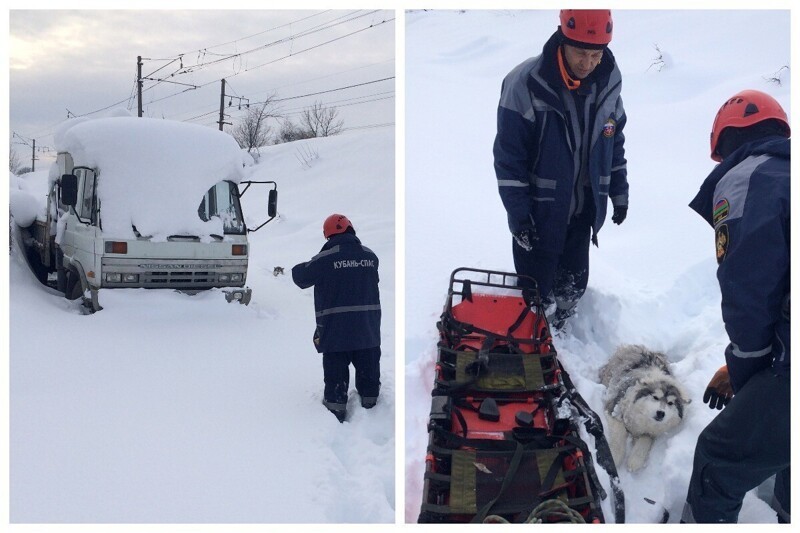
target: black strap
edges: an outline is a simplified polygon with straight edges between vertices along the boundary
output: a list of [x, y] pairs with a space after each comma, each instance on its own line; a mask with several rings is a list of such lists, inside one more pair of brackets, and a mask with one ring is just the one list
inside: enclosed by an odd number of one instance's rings
[[[540, 438], [524, 443], [508, 440], [484, 439], [478, 439], [462, 437], [437, 426], [433, 426], [430, 430], [434, 433], [435, 439], [434, 444], [429, 445], [428, 449], [440, 455], [449, 455], [461, 449], [472, 449], [477, 451], [498, 452], [510, 452], [516, 449], [517, 444], [522, 445], [525, 451], [546, 450], [561, 452], [568, 452], [578, 449], [585, 453], [589, 452], [585, 444], [579, 439], [564, 436], [544, 435]], [[557, 445], [562, 440], [568, 444], [553, 446], [542, 446], [542, 439]]]
[[477, 356], [475, 360], [466, 367], [467, 373], [473, 376], [472, 382], [476, 381], [480, 378], [481, 372], [488, 373], [489, 352], [495, 342], [495, 337], [492, 335], [486, 335]]
[[[599, 417], [588, 405], [576, 389], [568, 373], [562, 368], [562, 376], [567, 392], [567, 396], [575, 407], [586, 419], [584, 424], [587, 431], [594, 437], [598, 464], [605, 469], [609, 476], [612, 493], [614, 497], [614, 511], [616, 523], [625, 523], [625, 504], [624, 495], [616, 466], [608, 443], [604, 433], [602, 423]], [[587, 461], [587, 466], [592, 471], [588, 472], [592, 477], [592, 481], [597, 483], [598, 488], [602, 490], [590, 461]]]
[[436, 323], [439, 330], [452, 345], [458, 344], [458, 342], [453, 342], [453, 336], [459, 338], [471, 334], [479, 334], [483, 336], [494, 336], [496, 341], [503, 341], [510, 345], [530, 344], [537, 346], [548, 344], [547, 339], [529, 338], [521, 338], [515, 337], [510, 333], [520, 326], [526, 315], [530, 310], [526, 307], [516, 321], [509, 329], [509, 333], [503, 336], [496, 333], [479, 327], [473, 324], [462, 322], [456, 319], [446, 310], [441, 316], [440, 321]]
[[504, 493], [515, 476], [523, 455], [524, 446], [516, 442], [516, 448], [513, 456], [500, 488], [496, 496], [482, 507], [476, 514], [471, 521], [473, 523], [481, 523], [497, 501]]
[[[565, 490], [570, 486], [569, 482], [554, 488], [555, 479], [563, 469], [563, 461], [568, 452], [562, 449], [556, 455], [550, 465], [545, 476], [541, 481], [538, 495], [535, 501], [540, 502], [544, 499], [552, 496], [557, 493]], [[523, 453], [525, 446], [519, 445], [516, 450], [497, 495], [480, 509], [472, 520], [473, 523], [481, 523], [489, 513], [511, 483], [516, 475]]]
[[530, 309], [526, 304], [522, 311], [514, 323], [508, 328], [506, 335], [511, 338], [513, 332], [520, 327], [524, 320], [527, 316], [530, 311]]
[[466, 419], [461, 411], [454, 403], [451, 407], [451, 412], [457, 417], [460, 424], [462, 428], [463, 436], [466, 439], [468, 431]]
[[540, 495], [550, 494], [552, 492], [558, 492], [553, 490], [553, 485], [558, 474], [562, 469], [563, 460], [567, 453], [561, 450], [556, 456], [549, 468], [547, 473], [541, 484]]
[[[524, 388], [510, 389], [497, 389], [476, 387], [476, 390], [483, 392], [496, 392], [500, 393], [519, 392], [531, 392], [540, 391], [553, 386], [551, 382], [555, 368], [546, 368], [542, 361], [546, 358], [554, 358], [554, 353], [543, 354], [516, 352], [512, 353], [501, 353], [485, 352], [485, 359], [480, 359], [480, 354], [476, 360], [468, 364], [465, 369], [469, 378], [462, 381], [455, 379], [448, 380], [437, 377], [434, 382], [437, 387], [446, 390], [446, 394], [454, 396], [465, 389], [469, 389], [475, 385], [481, 377], [485, 377], [491, 373], [491, 361], [496, 358], [520, 357], [525, 358], [536, 358], [539, 364], [544, 385], [539, 388], [528, 388], [527, 384]], [[453, 355], [458, 360], [459, 354], [474, 353], [467, 350], [457, 350], [440, 346], [439, 352]], [[450, 373], [457, 373], [457, 365], [447, 361], [442, 361], [441, 354], [438, 363]], [[528, 383], [527, 376], [524, 372], [525, 366], [525, 359], [519, 362], [523, 368], [523, 373], [515, 375], [525, 378], [525, 383]]]

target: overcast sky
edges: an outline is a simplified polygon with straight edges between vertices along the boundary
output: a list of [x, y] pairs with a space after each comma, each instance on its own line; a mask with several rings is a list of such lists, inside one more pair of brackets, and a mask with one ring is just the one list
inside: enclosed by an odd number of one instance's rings
[[[226, 78], [226, 111], [226, 121], [235, 123], [247, 111], [238, 104], [263, 102], [270, 94], [281, 100], [278, 110], [297, 122], [299, 111], [316, 101], [337, 107], [346, 128], [393, 127], [395, 98], [395, 14], [393, 10], [313, 10], [291, 11], [248, 10], [194, 11], [162, 10], [14, 10], [9, 11], [10, 134], [12, 145], [26, 165], [30, 164], [32, 138], [38, 147], [52, 149], [54, 128], [69, 115], [99, 117], [120, 106], [137, 113], [136, 90], [137, 56], [143, 56], [143, 91], [143, 115], [186, 121], [218, 127], [221, 79]], [[43, 164], [52, 153], [37, 153]]]

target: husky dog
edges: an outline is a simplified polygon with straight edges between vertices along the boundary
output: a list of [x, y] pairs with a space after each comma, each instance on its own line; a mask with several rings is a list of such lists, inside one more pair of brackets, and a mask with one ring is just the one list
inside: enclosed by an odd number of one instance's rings
[[669, 370], [667, 358], [664, 354], [651, 351], [640, 345], [621, 345], [600, 371], [600, 382], [607, 386], [604, 405], [609, 433], [609, 443], [614, 461], [619, 466], [624, 459], [628, 434], [633, 438], [632, 448], [627, 458], [627, 470], [634, 472], [642, 468], [646, 462], [654, 440], [658, 436], [678, 426], [683, 420], [685, 406], [691, 402], [686, 392]]

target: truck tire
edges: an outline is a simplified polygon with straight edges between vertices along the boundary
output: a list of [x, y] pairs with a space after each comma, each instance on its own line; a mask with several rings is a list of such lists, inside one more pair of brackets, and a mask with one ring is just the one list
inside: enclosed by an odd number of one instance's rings
[[83, 294], [82, 284], [80, 277], [76, 271], [72, 269], [67, 270], [66, 282], [65, 297], [70, 300], [78, 300]]
[[60, 248], [61, 247], [56, 246], [54, 263], [56, 266], [56, 287], [58, 291], [66, 293], [67, 275], [67, 271], [63, 265], [63, 253]]
[[48, 268], [42, 263], [41, 258], [37, 250], [30, 248], [26, 252], [26, 256], [31, 270], [39, 282], [43, 284], [47, 284], [48, 276]]

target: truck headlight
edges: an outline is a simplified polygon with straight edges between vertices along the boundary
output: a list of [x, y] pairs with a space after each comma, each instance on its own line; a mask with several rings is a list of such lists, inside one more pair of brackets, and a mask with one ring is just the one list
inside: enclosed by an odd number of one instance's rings
[[120, 283], [122, 278], [122, 277], [121, 273], [106, 273], [105, 275], [105, 279], [107, 282], [114, 283]]
[[129, 283], [138, 283], [139, 279], [139, 275], [138, 274], [134, 274], [128, 273], [129, 274], [124, 274], [123, 279], [124, 282]]
[[243, 281], [243, 274], [239, 273], [235, 273], [231, 274], [230, 278], [232, 282], [239, 282]]
[[228, 274], [220, 274], [219, 277], [219, 281], [222, 282], [226, 282], [230, 281], [230, 275]]

